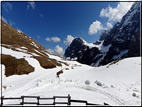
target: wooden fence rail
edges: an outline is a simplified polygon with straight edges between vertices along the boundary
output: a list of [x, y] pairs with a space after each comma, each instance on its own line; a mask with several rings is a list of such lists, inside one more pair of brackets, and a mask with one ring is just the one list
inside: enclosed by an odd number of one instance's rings
[[[40, 98], [40, 96], [25, 96], [17, 97], [9, 98], [5, 98], [3, 95], [1, 98], [1, 105], [0, 106], [7, 105], [24, 105], [29, 104], [44, 105], [51, 105], [62, 104], [71, 105], [72, 101], [74, 103], [83, 103], [87, 105], [102, 105], [100, 104], [95, 104], [86, 102], [88, 101], [80, 100], [75, 100], [71, 99], [71, 96], [69, 95], [67, 96], [53, 96], [53, 98]], [[4, 104], [4, 100], [17, 100], [17, 99], [22, 101], [21, 103], [19, 100], [19, 104]], [[53, 103], [48, 103], [44, 104], [40, 103], [40, 100], [53, 100]], [[35, 99], [36, 99], [36, 102], [25, 102], [25, 99], [30, 99], [28, 98], [32, 99], [30, 98]], [[57, 103], [56, 99], [58, 98], [59, 99], [65, 98], [68, 100], [65, 102], [60, 102], [58, 101]], [[106, 103], [103, 104], [108, 106], [110, 106]]]

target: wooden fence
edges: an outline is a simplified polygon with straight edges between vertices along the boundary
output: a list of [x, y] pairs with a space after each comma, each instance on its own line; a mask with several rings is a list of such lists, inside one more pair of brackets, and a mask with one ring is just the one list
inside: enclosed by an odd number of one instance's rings
[[[83, 103], [87, 105], [96, 105], [97, 106], [102, 104], [95, 104], [86, 102], [88, 101], [79, 100], [75, 100], [71, 99], [71, 96], [69, 95], [67, 96], [53, 96], [53, 98], [40, 98], [40, 96], [23, 96], [19, 97], [7, 98], [3, 96], [1, 98], [1, 106], [5, 105], [3, 106], [10, 105], [24, 105], [28, 104], [31, 105], [29, 104], [42, 105], [51, 105], [62, 104], [71, 105], [72, 101], [74, 103]], [[4, 104], [4, 100], [17, 100], [21, 100], [21, 102], [19, 101], [19, 104]], [[44, 104], [39, 102], [42, 100], [53, 100], [53, 103], [44, 103]], [[25, 99], [29, 99], [27, 98], [36, 99], [36, 102], [25, 102]], [[59, 99], [65, 98], [68, 100], [65, 102], [60, 102], [58, 101], [57, 103], [56, 99], [58, 98]], [[105, 106], [110, 106], [106, 103], [104, 103]]]

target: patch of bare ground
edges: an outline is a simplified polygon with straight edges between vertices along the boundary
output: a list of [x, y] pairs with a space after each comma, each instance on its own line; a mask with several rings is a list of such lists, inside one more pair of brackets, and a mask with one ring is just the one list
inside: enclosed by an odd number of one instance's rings
[[60, 62], [59, 64], [55, 59], [48, 58], [43, 56], [34, 56], [32, 57], [39, 61], [40, 65], [44, 68], [46, 68], [44, 69], [53, 68], [57, 66], [61, 66]]
[[63, 70], [58, 71], [56, 74], [58, 78], [60, 74], [63, 73]]
[[24, 58], [19, 59], [15, 59], [17, 58], [10, 56], [12, 55], [3, 55], [2, 53], [2, 58], [1, 56], [2, 60], [1, 63], [5, 65], [5, 74], [7, 77], [13, 75], [17, 75], [28, 74], [34, 71], [34, 68], [30, 65], [29, 64]]

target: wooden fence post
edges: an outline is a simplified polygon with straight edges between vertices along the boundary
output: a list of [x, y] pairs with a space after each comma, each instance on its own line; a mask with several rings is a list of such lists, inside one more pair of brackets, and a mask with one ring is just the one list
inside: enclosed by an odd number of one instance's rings
[[54, 106], [55, 104], [55, 96], [53, 96], [54, 101], [53, 104]]
[[68, 105], [71, 105], [71, 100], [70, 102], [71, 98], [70, 94], [68, 94], [68, 95]]
[[4, 96], [2, 96], [1, 99], [1, 105], [3, 105]]
[[24, 96], [21, 96], [22, 100], [21, 105], [25, 104], [24, 103]]
[[39, 101], [40, 97], [39, 95], [37, 98], [37, 105], [39, 105]]
[[108, 104], [104, 102], [104, 105], [110, 105]]

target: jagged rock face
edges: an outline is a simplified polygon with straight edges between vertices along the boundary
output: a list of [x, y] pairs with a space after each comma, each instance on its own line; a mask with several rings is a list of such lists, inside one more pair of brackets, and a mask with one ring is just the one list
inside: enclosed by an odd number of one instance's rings
[[67, 57], [73, 58], [77, 58], [77, 61], [82, 63], [90, 65], [93, 60], [95, 54], [96, 56], [99, 52], [100, 53], [98, 49], [99, 48], [94, 47], [90, 49], [89, 46], [85, 45], [84, 40], [81, 38], [75, 38], [68, 48], [65, 50], [65, 52], [64, 56]]
[[[100, 39], [94, 43], [93, 44], [98, 46], [94, 46], [94, 47], [90, 48], [83, 42], [85, 41], [80, 38], [75, 38], [72, 42], [70, 46], [66, 49], [64, 56], [67, 57], [74, 58], [76, 57], [78, 61], [85, 64], [98, 66], [100, 65], [104, 65], [118, 59], [129, 57], [140, 56], [140, 4], [141, 6], [140, 2], [135, 2], [137, 3], [134, 3], [129, 11], [123, 17], [121, 21], [115, 24], [113, 28], [109, 31], [107, 30], [103, 32], [100, 36]], [[105, 50], [101, 47], [107, 47], [108, 49], [107, 51], [103, 51]], [[99, 50], [98, 45], [100, 48]], [[102, 44], [102, 45], [99, 44], [103, 43]]]
[[129, 47], [129, 50], [127, 54], [128, 57], [139, 56], [140, 56], [140, 39], [139, 32], [131, 43]]
[[93, 61], [94, 57], [95, 56], [101, 52], [97, 49], [99, 48], [94, 47], [91, 49], [87, 48], [87, 50], [83, 52], [83, 55], [79, 56], [77, 60], [78, 61], [84, 64], [86, 64], [91, 65]]
[[[138, 1], [136, 4], [135, 2], [129, 11], [128, 11], [126, 15], [124, 15], [121, 22], [116, 23], [112, 30], [110, 30], [109, 34], [107, 31], [106, 36], [107, 37], [105, 37], [103, 45], [108, 46], [106, 45], [112, 44], [112, 45], [104, 58], [104, 61], [103, 59], [101, 63], [100, 61], [100, 65], [104, 65], [114, 60], [114, 56], [118, 55], [125, 50], [129, 50], [127, 51], [129, 52], [121, 56], [121, 58], [129, 57], [140, 56], [140, 39], [137, 38], [140, 37], [140, 4]], [[137, 39], [137, 42], [133, 42], [136, 41]], [[137, 48], [135, 47], [136, 45], [137, 47]]]
[[80, 38], [75, 38], [68, 48], [67, 48], [65, 52], [65, 56], [76, 57], [80, 56], [82, 54], [79, 52], [83, 52], [86, 51], [87, 47], [87, 46], [83, 44], [83, 40]]

